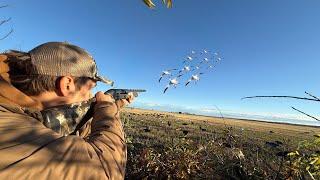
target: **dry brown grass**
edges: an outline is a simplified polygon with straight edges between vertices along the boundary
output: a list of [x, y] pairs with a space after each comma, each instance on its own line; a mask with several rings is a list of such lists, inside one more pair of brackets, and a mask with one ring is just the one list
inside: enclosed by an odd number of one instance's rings
[[[227, 118], [223, 119], [219, 118], [173, 113], [128, 108], [123, 110], [121, 115], [125, 125], [125, 130], [127, 134], [128, 150], [127, 178], [142, 179], [278, 179], [297, 178], [297, 168], [291, 169], [290, 160], [285, 156], [289, 152], [295, 151], [302, 140], [313, 140], [315, 134], [320, 133], [320, 128], [314, 127], [244, 120], [240, 120]], [[316, 152], [320, 150], [320, 147], [315, 147]]]
[[200, 122], [207, 123], [211, 125], [224, 127], [225, 125], [235, 127], [250, 129], [255, 131], [268, 132], [271, 130], [275, 132], [291, 135], [289, 136], [301, 136], [301, 133], [306, 134], [307, 132], [319, 134], [320, 132], [320, 128], [318, 127], [298, 125], [294, 125], [282, 123], [266, 122], [250, 120], [230, 118], [223, 118], [225, 119], [220, 118], [204, 116], [193, 115], [189, 114], [184, 114], [165, 112], [156, 111], [152, 110], [137, 109], [129, 108], [125, 108], [124, 112], [141, 114], [148, 115], [158, 114], [170, 116], [173, 116], [178, 119], [181, 120]]

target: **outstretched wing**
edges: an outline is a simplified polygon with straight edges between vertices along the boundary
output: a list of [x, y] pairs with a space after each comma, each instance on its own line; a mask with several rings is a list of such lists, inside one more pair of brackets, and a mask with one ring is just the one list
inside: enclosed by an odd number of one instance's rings
[[214, 65], [210, 65], [206, 68], [209, 69], [213, 69], [214, 67]]
[[162, 78], [164, 77], [162, 75], [159, 80], [158, 80], [160, 84]]
[[176, 69], [169, 69], [166, 71], [174, 71], [178, 69]]
[[219, 62], [223, 59], [221, 57], [217, 57], [216, 60], [216, 62]]
[[191, 81], [190, 80], [184, 85], [187, 86]]
[[167, 87], [165, 88], [163, 93], [167, 93], [165, 92], [167, 91], [169, 87]]
[[183, 64], [186, 64], [191, 61], [189, 60], [185, 60], [184, 59]]

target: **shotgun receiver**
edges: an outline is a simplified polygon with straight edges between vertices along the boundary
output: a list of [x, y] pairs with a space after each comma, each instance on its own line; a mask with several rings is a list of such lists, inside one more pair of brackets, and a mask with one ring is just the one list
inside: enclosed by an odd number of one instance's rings
[[129, 93], [132, 93], [134, 97], [137, 97], [138, 95], [138, 93], [145, 92], [146, 92], [146, 90], [140, 89], [111, 89], [107, 91], [106, 90], [105, 94], [111, 94], [115, 100], [125, 99], [129, 98]]

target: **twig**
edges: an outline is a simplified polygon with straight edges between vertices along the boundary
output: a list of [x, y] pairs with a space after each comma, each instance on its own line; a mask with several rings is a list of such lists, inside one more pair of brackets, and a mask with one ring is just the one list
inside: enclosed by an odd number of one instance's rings
[[3, 40], [9, 36], [13, 31], [13, 29], [11, 29], [4, 37], [0, 38], [0, 41]]
[[305, 95], [306, 94], [314, 98], [315, 99], [320, 100], [320, 98], [317, 97], [305, 91]]
[[246, 97], [242, 98], [242, 100], [244, 99], [259, 98], [289, 98], [303, 100], [315, 101], [320, 102], [320, 99], [307, 98], [292, 96], [249, 96], [251, 97]]
[[221, 111], [218, 106], [214, 105], [219, 112], [222, 119], [223, 119], [224, 125], [226, 128], [226, 121]]
[[0, 21], [0, 26], [4, 24], [5, 23], [9, 22], [11, 19], [12, 18], [8, 18], [8, 19]]
[[10, 5], [4, 5], [0, 6], [0, 8], [5, 8], [9, 6]]
[[301, 113], [305, 115], [318, 121], [320, 121], [319, 119], [304, 112], [293, 107], [291, 107], [292, 109]]
[[[9, 36], [13, 31], [13, 29], [11, 29], [6, 35], [0, 38], [0, 41], [3, 40]], [[7, 18], [9, 19], [1, 20], [0, 22], [0, 26], [4, 24], [5, 23], [9, 22], [11, 19], [12, 18]], [[2, 5], [1, 4], [0, 9], [2, 8], [5, 8], [9, 6], [10, 5]]]
[[308, 169], [307, 170], [307, 171], [312, 180], [316, 180]]

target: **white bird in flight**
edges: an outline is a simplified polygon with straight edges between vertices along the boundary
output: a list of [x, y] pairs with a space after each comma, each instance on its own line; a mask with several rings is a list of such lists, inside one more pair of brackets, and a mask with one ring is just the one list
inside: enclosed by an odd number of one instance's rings
[[210, 65], [206, 68], [209, 69], [215, 68], [214, 67], [214, 65]]
[[190, 71], [200, 70], [200, 66], [198, 65], [196, 66], [191, 66], [193, 69]]
[[202, 53], [203, 54], [207, 54], [211, 51], [204, 49]]
[[185, 85], [186, 86], [191, 82], [193, 81], [196, 82], [200, 80], [200, 75], [204, 74], [205, 73], [200, 73], [198, 74], [192, 75], [190, 79], [189, 79]]
[[163, 71], [161, 75], [159, 81], [158, 79], [159, 83], [160, 83], [163, 77], [166, 76], [170, 76], [171, 75], [171, 71], [178, 70], [176, 69], [171, 69]]
[[217, 62], [221, 61], [222, 59], [219, 57], [217, 57]]
[[168, 87], [171, 87], [172, 86], [176, 88], [176, 87], [179, 83], [178, 79], [176, 78], [172, 79], [170, 79], [169, 83], [164, 90], [163, 94], [164, 93], [170, 88]]
[[187, 56], [183, 62], [183, 63], [190, 62], [194, 59], [193, 58], [192, 56]]
[[189, 72], [191, 70], [190, 67], [191, 66], [184, 66], [184, 68], [179, 71], [179, 74], [183, 72]]
[[200, 64], [204, 63], [208, 63], [210, 60], [210, 59], [206, 57], [207, 58], [203, 58], [203, 59], [200, 63]]

